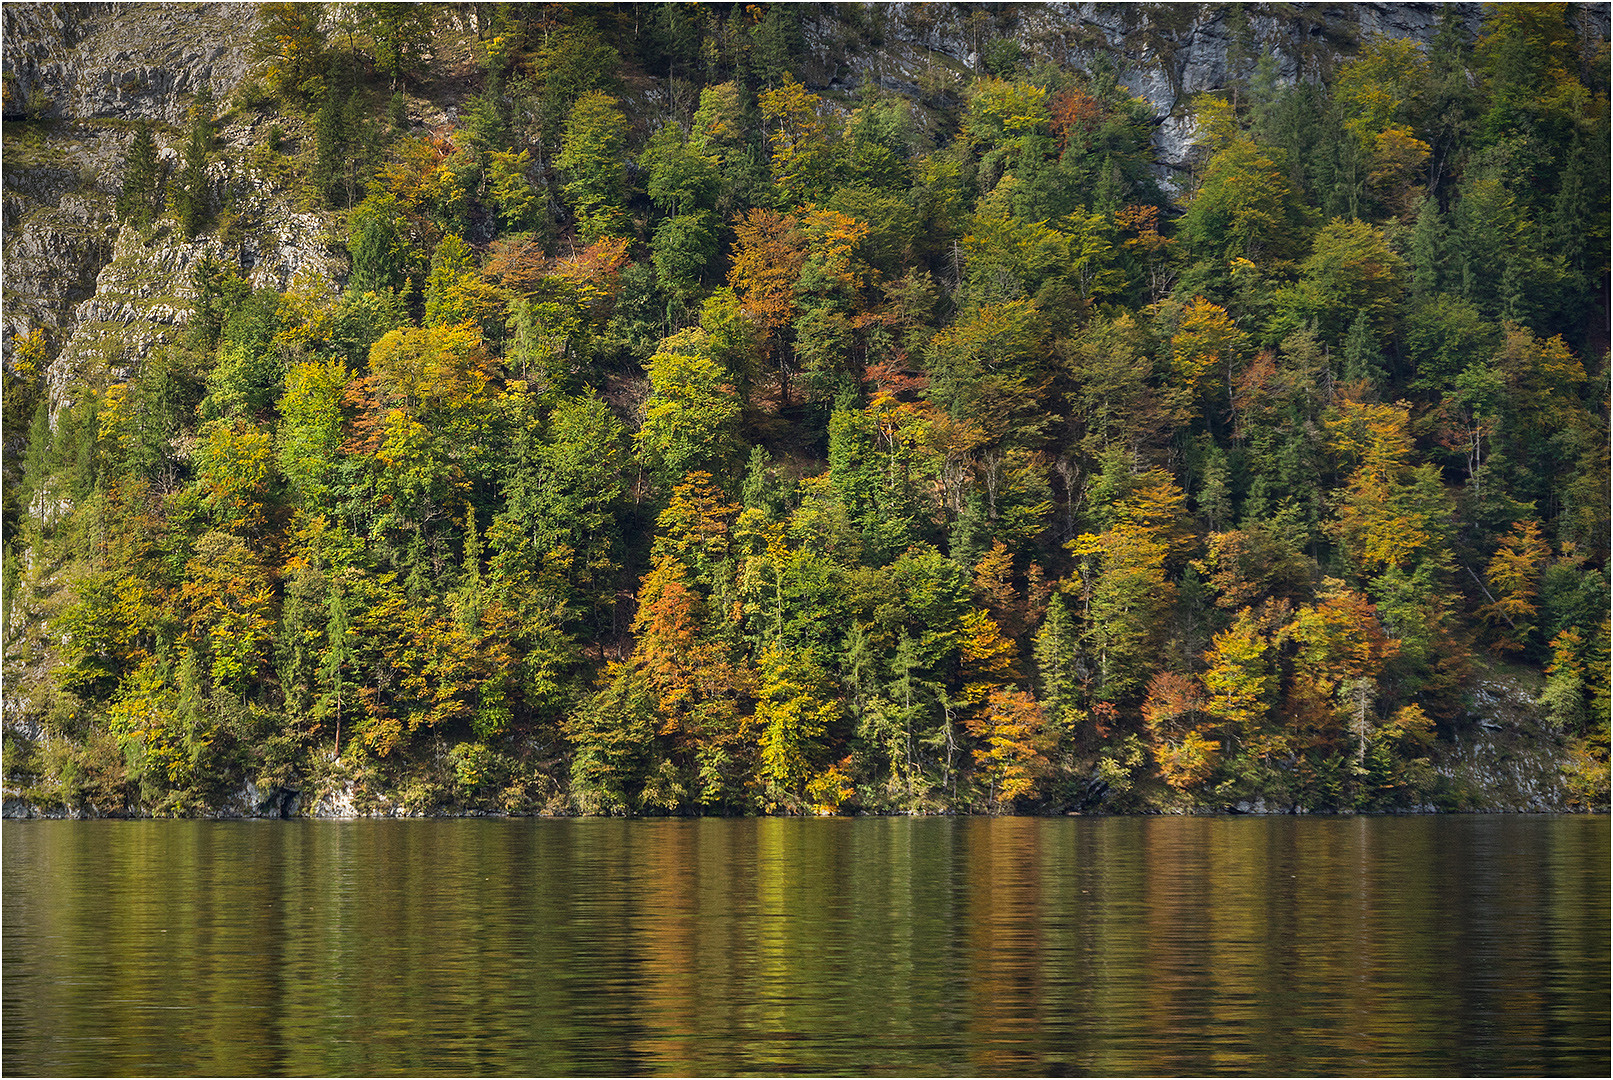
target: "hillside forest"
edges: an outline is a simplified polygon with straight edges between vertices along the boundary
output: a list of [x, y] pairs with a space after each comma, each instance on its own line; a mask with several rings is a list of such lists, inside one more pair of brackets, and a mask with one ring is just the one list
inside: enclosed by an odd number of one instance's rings
[[[6, 782], [30, 801], [102, 813], [206, 814], [243, 788], [342, 793], [358, 811], [664, 814], [1149, 811], [1263, 804], [1321, 812], [1460, 807], [1436, 765], [1474, 723], [1474, 679], [1498, 670], [1522, 681], [1562, 746], [1568, 785], [1587, 807], [1607, 800], [1609, 687], [1609, 52], [1564, 5], [1496, 4], [1475, 34], [1451, 11], [1431, 42], [1369, 37], [1292, 81], [1250, 35], [1221, 90], [1194, 98], [1192, 171], [1171, 176], [1155, 160], [1153, 117], [1106, 63], [1055, 63], [1011, 35], [985, 36], [973, 67], [933, 65], [908, 93], [878, 83], [810, 87], [800, 6], [486, 4], [462, 33], [446, 4], [262, 4], [254, 73], [227, 101], [196, 95], [183, 129], [131, 123], [117, 212], [124, 236], [241, 239], [234, 189], [209, 180], [221, 125], [248, 114], [274, 118], [241, 174], [322, 214], [346, 278], [255, 289], [232, 257], [199, 263], [182, 337], [54, 402], [42, 381], [53, 347], [42, 332], [19, 342], [5, 377], [5, 428], [26, 437], [5, 478], [7, 664], [38, 676], [27, 725], [7, 721]], [[457, 103], [441, 125], [416, 120], [453, 45], [464, 46]], [[837, 16], [877, 52], [879, 9], [845, 5]]]

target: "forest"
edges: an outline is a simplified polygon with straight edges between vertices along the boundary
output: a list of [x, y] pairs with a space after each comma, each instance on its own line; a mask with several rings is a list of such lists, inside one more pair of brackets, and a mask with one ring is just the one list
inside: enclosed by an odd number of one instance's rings
[[[1531, 687], [1543, 721], [1563, 739], [1566, 781], [1585, 807], [1605, 806], [1609, 781], [1609, 44], [1567, 5], [1495, 4], [1474, 36], [1452, 9], [1431, 42], [1370, 36], [1295, 81], [1246, 33], [1221, 89], [1192, 99], [1192, 172], [1169, 177], [1156, 161], [1154, 118], [1106, 62], [1077, 67], [986, 26], [974, 66], [931, 65], [908, 94], [880, 84], [813, 85], [799, 5], [484, 5], [456, 38], [456, 4], [261, 4], [254, 75], [228, 101], [197, 94], [182, 132], [132, 124], [116, 211], [125, 237], [220, 237], [244, 251], [234, 192], [209, 179], [232, 117], [274, 118], [241, 167], [323, 217], [346, 280], [254, 289], [238, 259], [197, 264], [183, 337], [51, 408], [46, 335], [21, 340], [5, 375], [5, 429], [27, 435], [5, 478], [7, 653], [44, 671], [30, 738], [7, 718], [6, 783], [36, 804], [165, 815], [206, 814], [243, 788], [343, 793], [355, 811], [631, 814], [1188, 812], [1240, 802], [1316, 812], [1462, 808], [1435, 765], [1470, 724], [1475, 673], [1504, 670]], [[415, 120], [458, 45], [464, 91], [442, 126]], [[842, 5], [839, 16], [876, 53], [880, 8]]]

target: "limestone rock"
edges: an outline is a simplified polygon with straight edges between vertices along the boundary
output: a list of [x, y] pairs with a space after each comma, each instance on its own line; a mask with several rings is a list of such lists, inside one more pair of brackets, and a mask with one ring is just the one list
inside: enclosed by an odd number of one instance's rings
[[[5, 311], [0, 338], [7, 359], [14, 339], [38, 327], [55, 346], [72, 346], [68, 367], [51, 373], [52, 397], [59, 406], [66, 383], [84, 373], [86, 353], [137, 359], [177, 321], [170, 300], [189, 301], [183, 287], [146, 274], [150, 294], [131, 289], [127, 274], [115, 269], [106, 282], [116, 294], [86, 312], [74, 309], [102, 288], [101, 273], [117, 257], [114, 207], [134, 120], [155, 121], [162, 157], [173, 169], [182, 124], [194, 95], [204, 87], [222, 104], [249, 71], [249, 42], [258, 25], [255, 6], [242, 4], [18, 4], [6, 4], [3, 11], [4, 203]], [[115, 349], [102, 333], [111, 323], [122, 327]], [[231, 177], [221, 164], [215, 187], [222, 194]], [[291, 245], [307, 247], [306, 228], [300, 228]], [[276, 262], [264, 279], [278, 283], [282, 266]], [[170, 268], [183, 272], [185, 260], [178, 255]], [[303, 254], [292, 261], [299, 266], [311, 259]]]
[[172, 124], [183, 123], [190, 99], [205, 86], [218, 101], [224, 99], [247, 74], [249, 44], [258, 24], [256, 6], [243, 4], [6, 4], [4, 39], [5, 117], [152, 119]]

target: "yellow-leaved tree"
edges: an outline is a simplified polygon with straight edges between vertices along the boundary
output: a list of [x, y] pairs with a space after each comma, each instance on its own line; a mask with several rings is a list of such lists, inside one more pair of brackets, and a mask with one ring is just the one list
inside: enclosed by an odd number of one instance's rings
[[[831, 681], [811, 650], [792, 648], [776, 643], [766, 646], [757, 660], [760, 674], [754, 722], [769, 804], [798, 812], [808, 804], [808, 784], [819, 773], [824, 737], [840, 712]], [[815, 796], [828, 792], [823, 785], [814, 785]]]
[[1516, 523], [1498, 547], [1486, 568], [1485, 577], [1494, 592], [1481, 613], [1499, 632], [1496, 644], [1499, 649], [1515, 651], [1528, 647], [1534, 634], [1540, 578], [1551, 551], [1542, 535], [1540, 524], [1531, 518]]

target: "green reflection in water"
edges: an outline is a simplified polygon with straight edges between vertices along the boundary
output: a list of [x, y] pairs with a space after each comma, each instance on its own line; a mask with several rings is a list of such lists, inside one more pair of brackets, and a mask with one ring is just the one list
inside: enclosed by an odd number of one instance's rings
[[4, 825], [3, 1069], [10, 1074], [732, 1074], [761, 1073], [1034, 1074], [1607, 1074], [1609, 1055], [1609, 820], [1496, 817], [1386, 819], [893, 819], [797, 821], [9, 822]]

